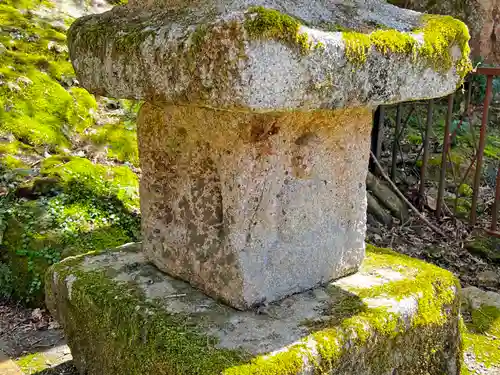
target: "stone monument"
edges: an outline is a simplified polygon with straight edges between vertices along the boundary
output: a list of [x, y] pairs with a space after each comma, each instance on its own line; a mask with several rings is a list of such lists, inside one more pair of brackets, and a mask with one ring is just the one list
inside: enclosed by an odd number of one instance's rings
[[[68, 321], [91, 313], [55, 306], [75, 298], [91, 298], [78, 284], [82, 273], [114, 269], [113, 275], [131, 267], [147, 268], [148, 260], [164, 273], [146, 272], [158, 288], [150, 287], [130, 268], [146, 299], [163, 299], [181, 295], [191, 302], [169, 301], [163, 309], [170, 314], [209, 314], [202, 330], [214, 335], [232, 350], [244, 348], [245, 331], [260, 331], [249, 309], [274, 306], [284, 321], [268, 322], [270, 335], [284, 336], [265, 345], [265, 335], [252, 339], [263, 343], [247, 349], [255, 356], [285, 346], [306, 335], [300, 319], [318, 318], [313, 312], [326, 283], [357, 272], [365, 257], [366, 179], [373, 108], [377, 105], [442, 96], [454, 91], [470, 68], [467, 27], [451, 17], [432, 16], [401, 9], [379, 0], [334, 1], [330, 0], [295, 1], [291, 0], [131, 0], [128, 5], [116, 7], [107, 13], [79, 18], [69, 30], [70, 54], [80, 83], [91, 92], [103, 96], [144, 100], [138, 119], [138, 137], [142, 175], [140, 189], [143, 239], [142, 254], [112, 253], [83, 261], [85, 266], [65, 262], [48, 273], [48, 303], [77, 343], [82, 338]], [[300, 349], [294, 367], [274, 372], [257, 366], [252, 371], [234, 364], [232, 354], [224, 354], [228, 364], [189, 366], [177, 363], [171, 370], [157, 369], [158, 374], [215, 374], [230, 368], [240, 369], [226, 374], [311, 374], [326, 363], [316, 353], [305, 355]], [[449, 286], [450, 299], [435, 308], [455, 311], [441, 322], [450, 325], [450, 336], [457, 334], [457, 313], [454, 309], [456, 288], [453, 281]], [[431, 374], [455, 374], [457, 347], [453, 346], [444, 354], [454, 358], [454, 365], [443, 365]], [[88, 363], [95, 351], [76, 355], [80, 368], [99, 370]], [[131, 365], [100, 363], [110, 373], [119, 373]], [[338, 297], [321, 297], [324, 305], [335, 305]], [[190, 354], [187, 342], [178, 347], [179, 353]], [[225, 324], [239, 334], [239, 339], [224, 331]], [[309, 290], [320, 287], [309, 301]], [[124, 275], [118, 279], [129, 282], [131, 278]], [[297, 316], [289, 317], [291, 305]], [[330, 369], [338, 365], [330, 358]], [[138, 301], [135, 311], [143, 311]], [[126, 324], [118, 318], [114, 324]]]

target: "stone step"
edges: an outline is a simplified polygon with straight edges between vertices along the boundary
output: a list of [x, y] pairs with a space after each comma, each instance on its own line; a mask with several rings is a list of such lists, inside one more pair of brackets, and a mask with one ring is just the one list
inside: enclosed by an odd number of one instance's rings
[[24, 375], [24, 374], [16, 364], [11, 360], [7, 354], [0, 350], [0, 374], [3, 375]]
[[126, 374], [233, 375], [262, 374], [285, 375], [321, 373], [343, 375], [351, 374], [456, 375], [460, 373], [461, 354], [460, 346], [458, 281], [452, 274], [433, 265], [386, 250], [368, 246], [366, 258], [358, 273], [306, 292], [294, 295], [269, 305], [264, 304], [248, 311], [240, 311], [219, 303], [184, 282], [165, 275], [148, 262], [138, 245], [130, 245], [113, 251], [67, 259], [51, 268], [46, 277], [48, 307], [64, 328], [76, 365], [82, 373], [110, 375]]

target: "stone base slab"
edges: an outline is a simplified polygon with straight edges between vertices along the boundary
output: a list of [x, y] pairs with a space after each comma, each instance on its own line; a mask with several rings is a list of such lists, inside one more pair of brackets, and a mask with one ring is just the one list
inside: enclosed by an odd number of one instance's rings
[[127, 374], [212, 375], [256, 374], [285, 375], [297, 374], [444, 375], [458, 375], [460, 371], [460, 349], [458, 281], [447, 271], [384, 249], [367, 248], [367, 256], [359, 272], [323, 287], [292, 296], [278, 302], [250, 311], [242, 312], [218, 303], [186, 283], [163, 274], [147, 261], [139, 246], [132, 244], [109, 252], [66, 259], [49, 270], [46, 276], [47, 305], [64, 328], [76, 365], [82, 374], [122, 375]]

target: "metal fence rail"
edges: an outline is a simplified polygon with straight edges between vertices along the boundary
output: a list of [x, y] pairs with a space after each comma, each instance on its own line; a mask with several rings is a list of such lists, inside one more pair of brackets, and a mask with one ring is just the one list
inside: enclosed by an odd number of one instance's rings
[[[375, 157], [380, 160], [384, 128], [384, 124], [388, 116], [388, 112], [395, 112], [394, 121], [394, 133], [392, 141], [391, 163], [389, 173], [391, 180], [395, 181], [397, 172], [398, 156], [402, 158], [401, 140], [412, 115], [416, 114], [419, 129], [422, 139], [422, 144], [414, 160], [415, 164], [421, 157], [421, 164], [419, 172], [419, 186], [418, 193], [420, 197], [424, 197], [428, 170], [429, 168], [430, 140], [436, 115], [437, 102], [446, 99], [447, 105], [444, 122], [444, 135], [442, 145], [440, 170], [435, 214], [438, 218], [442, 217], [445, 204], [444, 200], [448, 168], [448, 164], [454, 165], [450, 151], [451, 145], [465, 122], [468, 123], [474, 149], [474, 154], [463, 176], [458, 176], [452, 171], [455, 189], [455, 216], [460, 186], [466, 181], [475, 167], [472, 186], [472, 200], [469, 219], [469, 224], [474, 227], [477, 222], [477, 212], [479, 192], [484, 162], [484, 154], [486, 143], [490, 105], [492, 100], [493, 77], [500, 76], [500, 67], [479, 67], [471, 75], [486, 76], [486, 88], [483, 103], [475, 106], [472, 102], [473, 83], [470, 76], [465, 86], [465, 94], [460, 96], [463, 110], [459, 113], [456, 128], [452, 131], [452, 123], [454, 118], [457, 94], [453, 93], [446, 98], [416, 102], [402, 103], [392, 106], [380, 106], [374, 114], [374, 122], [371, 146]], [[496, 177], [495, 199], [492, 207], [491, 224], [487, 231], [491, 234], [500, 237], [498, 230], [498, 214], [500, 207], [500, 165]], [[478, 141], [474, 130], [473, 125], [473, 115], [481, 113], [481, 122]], [[417, 110], [421, 105], [426, 107], [425, 125]], [[373, 162], [369, 168], [374, 171]], [[407, 112], [405, 117], [403, 112]]]

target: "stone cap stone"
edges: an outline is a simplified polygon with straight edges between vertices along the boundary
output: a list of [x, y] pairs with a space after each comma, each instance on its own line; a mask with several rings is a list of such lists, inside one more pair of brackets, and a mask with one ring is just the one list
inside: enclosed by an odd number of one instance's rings
[[470, 37], [466, 25], [450, 16], [425, 15], [393, 6], [381, 0], [317, 0], [306, 2], [287, 0], [229, 0], [191, 1], [186, 5], [170, 0], [149, 0], [143, 3], [136, 0], [125, 6], [119, 6], [106, 13], [83, 17], [76, 21], [69, 30], [70, 55], [80, 83], [89, 91], [101, 95], [119, 98], [140, 99], [223, 108], [238, 108], [261, 111], [371, 106], [443, 96], [454, 91], [471, 68], [468, 42]]

